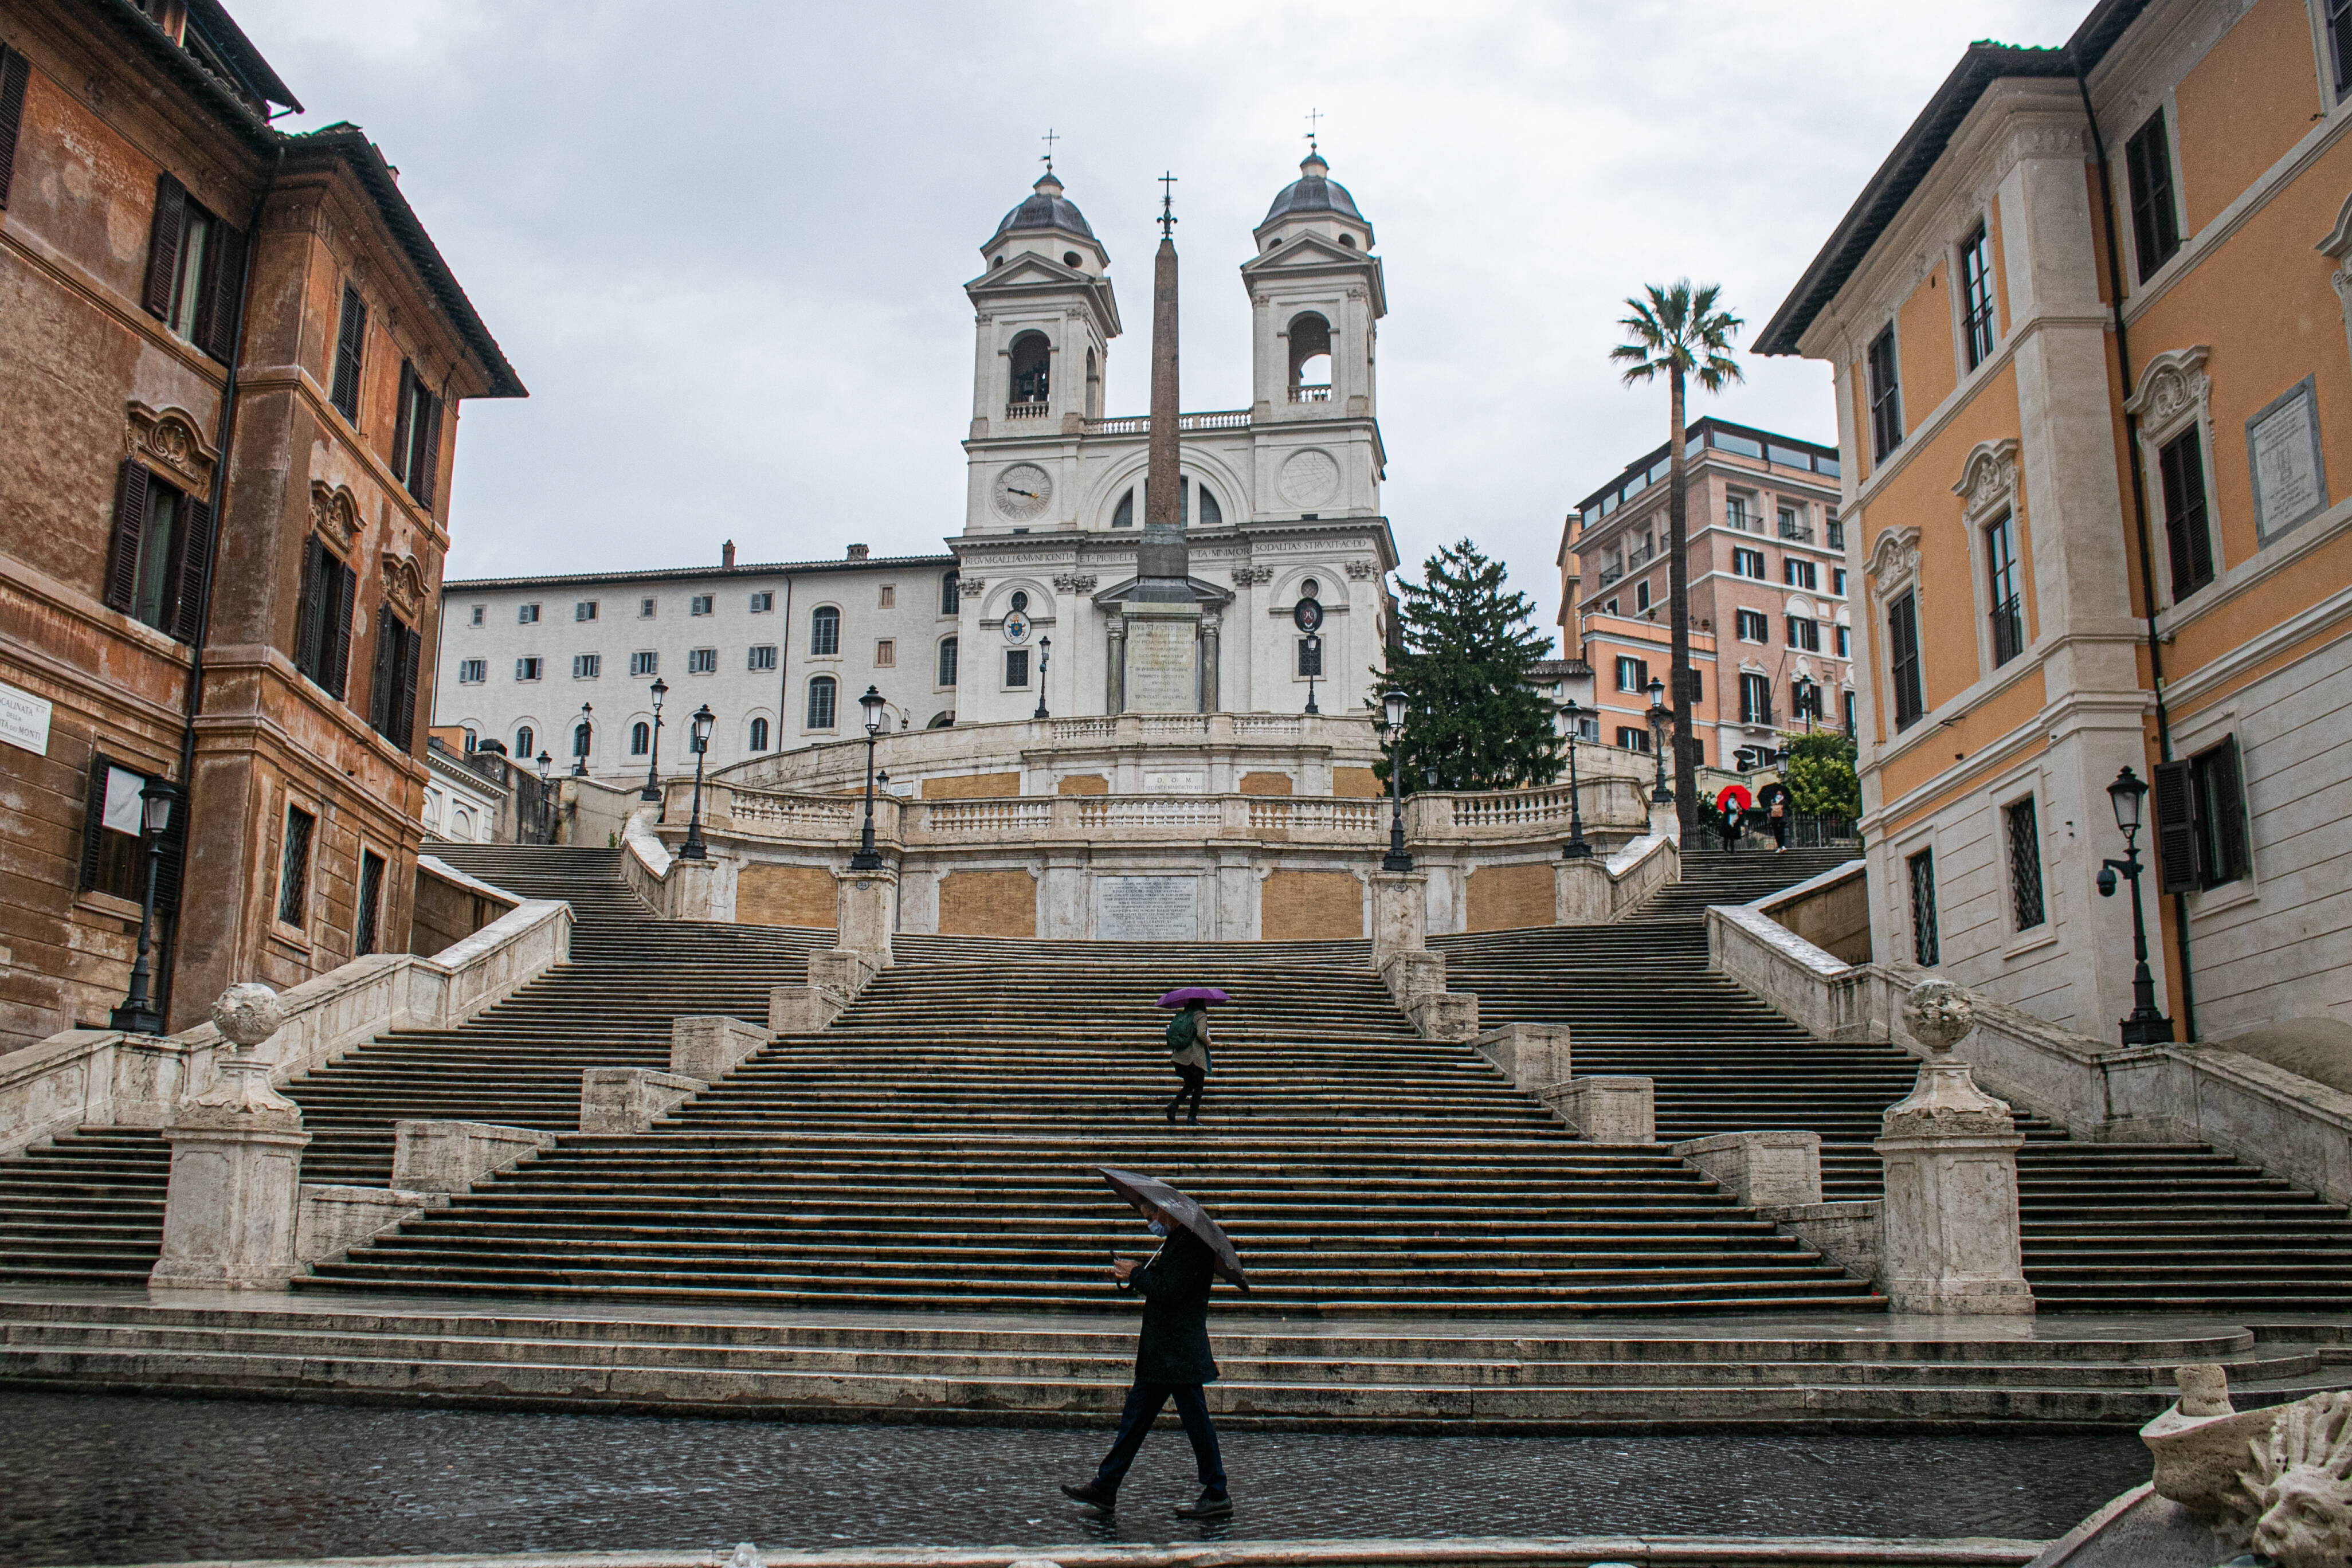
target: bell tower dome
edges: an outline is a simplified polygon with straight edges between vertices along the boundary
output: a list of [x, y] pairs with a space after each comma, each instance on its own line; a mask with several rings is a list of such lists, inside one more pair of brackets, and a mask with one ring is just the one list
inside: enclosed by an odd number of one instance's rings
[[1253, 232], [1257, 254], [1241, 268], [1254, 315], [1254, 418], [1269, 422], [1376, 416], [1375, 323], [1386, 311], [1381, 262], [1371, 252], [1374, 232], [1345, 186], [1329, 178], [1328, 162], [1312, 150], [1300, 165], [1300, 176], [1277, 194], [1264, 220]]
[[982, 249], [986, 269], [965, 286], [976, 313], [976, 358], [971, 437], [1078, 433], [1087, 419], [1100, 417], [1108, 342], [1120, 330], [1106, 251], [1049, 165], [1026, 198], [1006, 214]]

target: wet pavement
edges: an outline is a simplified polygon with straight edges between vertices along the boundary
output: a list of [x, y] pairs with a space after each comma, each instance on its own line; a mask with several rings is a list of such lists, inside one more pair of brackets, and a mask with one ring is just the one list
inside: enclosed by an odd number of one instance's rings
[[768, 1548], [1339, 1538], [1713, 1533], [2053, 1537], [2147, 1474], [2147, 1452], [2135, 1436], [1680, 1436], [1641, 1437], [1426, 1437], [1225, 1433], [1223, 1445], [1238, 1510], [1229, 1525], [1183, 1525], [1167, 1510], [1193, 1494], [1191, 1456], [1180, 1432], [1155, 1432], [1124, 1489], [1118, 1519], [1107, 1522], [1057, 1497], [1055, 1484], [1087, 1477], [1109, 1433], [1065, 1430], [813, 1425], [0, 1392], [0, 1562], [18, 1567], [250, 1557], [719, 1548], [748, 1539]]

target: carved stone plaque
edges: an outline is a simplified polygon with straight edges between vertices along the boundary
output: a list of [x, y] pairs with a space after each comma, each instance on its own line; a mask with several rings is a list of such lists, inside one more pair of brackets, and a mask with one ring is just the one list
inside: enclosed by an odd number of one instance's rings
[[1167, 941], [1196, 940], [1198, 932], [1197, 878], [1191, 876], [1119, 876], [1098, 878], [1097, 937], [1108, 940]]

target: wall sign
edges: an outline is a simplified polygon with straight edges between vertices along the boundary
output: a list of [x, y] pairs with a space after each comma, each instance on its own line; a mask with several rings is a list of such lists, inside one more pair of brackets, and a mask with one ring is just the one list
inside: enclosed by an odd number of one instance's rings
[[0, 682], [0, 741], [45, 756], [51, 725], [52, 705], [47, 700]]
[[2259, 542], [2265, 545], [2326, 510], [2328, 503], [2316, 416], [2314, 377], [2308, 377], [2248, 420], [2246, 429], [2255, 518]]

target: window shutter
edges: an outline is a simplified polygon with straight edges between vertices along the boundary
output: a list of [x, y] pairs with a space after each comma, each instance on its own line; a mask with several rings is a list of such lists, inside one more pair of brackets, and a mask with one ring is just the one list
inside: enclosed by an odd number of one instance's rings
[[226, 364], [234, 353], [239, 323], [246, 237], [243, 232], [215, 218], [205, 263], [208, 274], [204, 282], [195, 327], [195, 343], [207, 354]]
[[343, 700], [347, 689], [350, 647], [356, 593], [356, 574], [329, 556], [322, 562], [326, 584], [332, 595], [325, 634], [327, 638], [323, 672], [325, 679], [319, 683], [338, 700]]
[[305, 536], [298, 610], [297, 640], [293, 658], [298, 670], [316, 679], [321, 673], [320, 641], [325, 617], [322, 613], [321, 595], [326, 591], [326, 552], [316, 535]]
[[168, 315], [184, 223], [186, 198], [184, 186], [173, 174], [159, 175], [152, 225], [148, 268], [142, 289], [142, 303], [147, 312], [160, 319]]
[[412, 363], [404, 358], [400, 368], [390, 467], [395, 478], [404, 481], [408, 479], [409, 449], [412, 431], [412, 397], [415, 378]]
[[201, 629], [215, 538], [213, 512], [209, 503], [190, 496], [184, 511], [184, 522], [176, 543], [178, 558], [173, 588], [175, 605], [172, 635], [181, 642], [194, 646]]
[[375, 627], [375, 644], [370, 698], [369, 722], [380, 734], [387, 731], [392, 713], [392, 688], [396, 668], [397, 655], [394, 635], [396, 625], [389, 606], [380, 605]]
[[190, 813], [188, 798], [184, 795], [173, 812], [169, 826], [158, 844], [156, 859], [155, 908], [159, 915], [175, 913], [179, 906], [183, 882], [186, 844], [186, 823]]
[[29, 60], [19, 52], [0, 47], [0, 210], [7, 206], [14, 162], [29, 75]]
[[367, 310], [356, 289], [347, 284], [343, 291], [330, 401], [355, 426], [359, 408], [359, 384], [364, 343]]
[[148, 510], [151, 479], [148, 470], [132, 459], [125, 459], [121, 468], [110, 558], [104, 589], [104, 602], [111, 608], [127, 614], [131, 611], [135, 595], [138, 557]]
[[397, 703], [394, 716], [394, 731], [390, 737], [403, 752], [410, 750], [414, 734], [422, 638], [420, 632], [401, 627], [394, 622], [395, 636], [400, 646], [400, 667], [397, 684]]
[[112, 765], [107, 757], [93, 748], [90, 756], [79, 881], [78, 887], [85, 891], [97, 885], [99, 855], [109, 774]]
[[2251, 871], [2247, 843], [2247, 828], [2240, 752], [2234, 736], [2224, 742], [2210, 764], [2214, 779], [2212, 808], [2217, 819], [2211, 826], [2216, 837], [2220, 864], [2214, 868], [2217, 880], [2236, 879]]
[[2170, 893], [2192, 891], [2201, 886], [2196, 851], [2195, 792], [2191, 763], [2186, 760], [2157, 763], [2154, 771], [2155, 839], [2162, 892]]
[[433, 504], [437, 467], [443, 401], [439, 396], [427, 394], [421, 398], [424, 431], [418, 443], [409, 488], [418, 501], [429, 510]]

